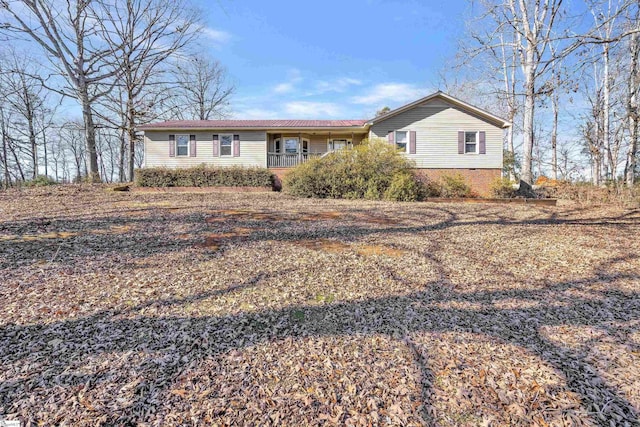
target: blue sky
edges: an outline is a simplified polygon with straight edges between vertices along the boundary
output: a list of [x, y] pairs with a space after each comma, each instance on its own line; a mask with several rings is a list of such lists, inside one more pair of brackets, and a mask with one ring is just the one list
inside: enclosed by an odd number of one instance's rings
[[201, 42], [212, 56], [224, 65], [237, 90], [232, 101], [232, 110], [234, 118], [369, 118], [382, 106], [396, 107], [437, 90], [438, 74], [455, 52], [458, 35], [463, 29], [463, 15], [469, 3], [462, 1], [438, 2], [414, 0], [339, 0], [309, 1], [219, 0], [211, 3], [202, 0], [199, 5], [205, 12], [205, 28]]

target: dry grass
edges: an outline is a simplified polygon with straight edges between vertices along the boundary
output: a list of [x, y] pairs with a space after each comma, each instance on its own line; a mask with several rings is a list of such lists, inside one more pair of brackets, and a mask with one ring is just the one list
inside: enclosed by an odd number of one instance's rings
[[0, 194], [0, 417], [50, 425], [637, 425], [640, 406], [640, 246], [640, 211], [618, 208], [535, 207], [506, 205], [408, 204], [355, 201], [295, 200], [281, 194], [116, 193], [99, 186], [67, 186]]

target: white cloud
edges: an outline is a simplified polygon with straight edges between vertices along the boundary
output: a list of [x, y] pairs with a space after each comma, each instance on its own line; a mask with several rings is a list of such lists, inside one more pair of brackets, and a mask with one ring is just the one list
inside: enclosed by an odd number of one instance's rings
[[301, 73], [298, 69], [292, 69], [288, 71], [288, 77], [287, 81], [281, 83], [274, 86], [272, 90], [274, 93], [281, 94], [288, 93], [292, 92], [295, 88], [297, 84], [303, 80]]
[[248, 108], [246, 109], [241, 109], [233, 113], [234, 118], [247, 120], [276, 119], [281, 118], [277, 111], [260, 108]]
[[334, 118], [341, 117], [343, 114], [342, 108], [338, 104], [327, 102], [294, 101], [293, 101], [284, 104], [284, 112], [291, 118], [325, 118], [323, 117]]
[[227, 32], [209, 27], [202, 27], [202, 34], [208, 39], [215, 44], [223, 44], [228, 42], [231, 38], [231, 34]]
[[255, 100], [256, 104], [250, 105], [245, 105], [244, 103], [233, 111], [232, 117], [238, 119], [321, 119], [344, 118], [345, 112], [339, 104], [328, 102], [322, 102], [300, 101], [293, 100], [277, 104], [276, 108], [265, 107], [265, 103]]
[[274, 85], [273, 92], [276, 93], [280, 94], [287, 93], [293, 91], [295, 84], [292, 82], [287, 82], [285, 83], [281, 83], [275, 86]]
[[400, 83], [392, 83], [382, 83], [376, 85], [363, 95], [351, 97], [351, 102], [355, 104], [360, 104], [379, 105], [387, 103], [403, 103], [413, 101], [427, 95], [427, 90], [412, 84]]
[[344, 92], [352, 86], [359, 86], [363, 84], [360, 80], [352, 78], [347, 77], [343, 77], [335, 80], [329, 81], [321, 80], [317, 82], [316, 81], [315, 90], [308, 93], [307, 95], [313, 95], [320, 94], [328, 92], [337, 92], [339, 93]]

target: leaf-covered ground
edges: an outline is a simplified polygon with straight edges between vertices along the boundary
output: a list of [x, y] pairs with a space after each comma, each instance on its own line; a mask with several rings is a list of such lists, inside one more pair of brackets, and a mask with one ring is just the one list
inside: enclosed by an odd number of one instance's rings
[[281, 194], [107, 192], [104, 187], [69, 186], [0, 193], [0, 417], [38, 425], [355, 425], [639, 425], [640, 394], [640, 211], [611, 208], [552, 207], [309, 200], [296, 200]]

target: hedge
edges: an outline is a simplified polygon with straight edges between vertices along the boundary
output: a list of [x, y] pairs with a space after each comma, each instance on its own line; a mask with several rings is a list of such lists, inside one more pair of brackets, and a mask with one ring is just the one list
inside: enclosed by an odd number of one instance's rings
[[146, 168], [137, 170], [135, 176], [135, 182], [138, 186], [145, 187], [264, 187], [273, 187], [274, 179], [272, 172], [265, 168], [223, 167], [215, 167], [202, 165], [197, 167], [172, 169], [163, 167], [155, 168]]
[[336, 151], [302, 164], [293, 169], [285, 176], [283, 189], [290, 194], [300, 197], [358, 199], [381, 200], [379, 199], [410, 201], [422, 199], [422, 186], [412, 170], [415, 165], [400, 153], [385, 140], [375, 139], [370, 141], [366, 140], [352, 149]]

